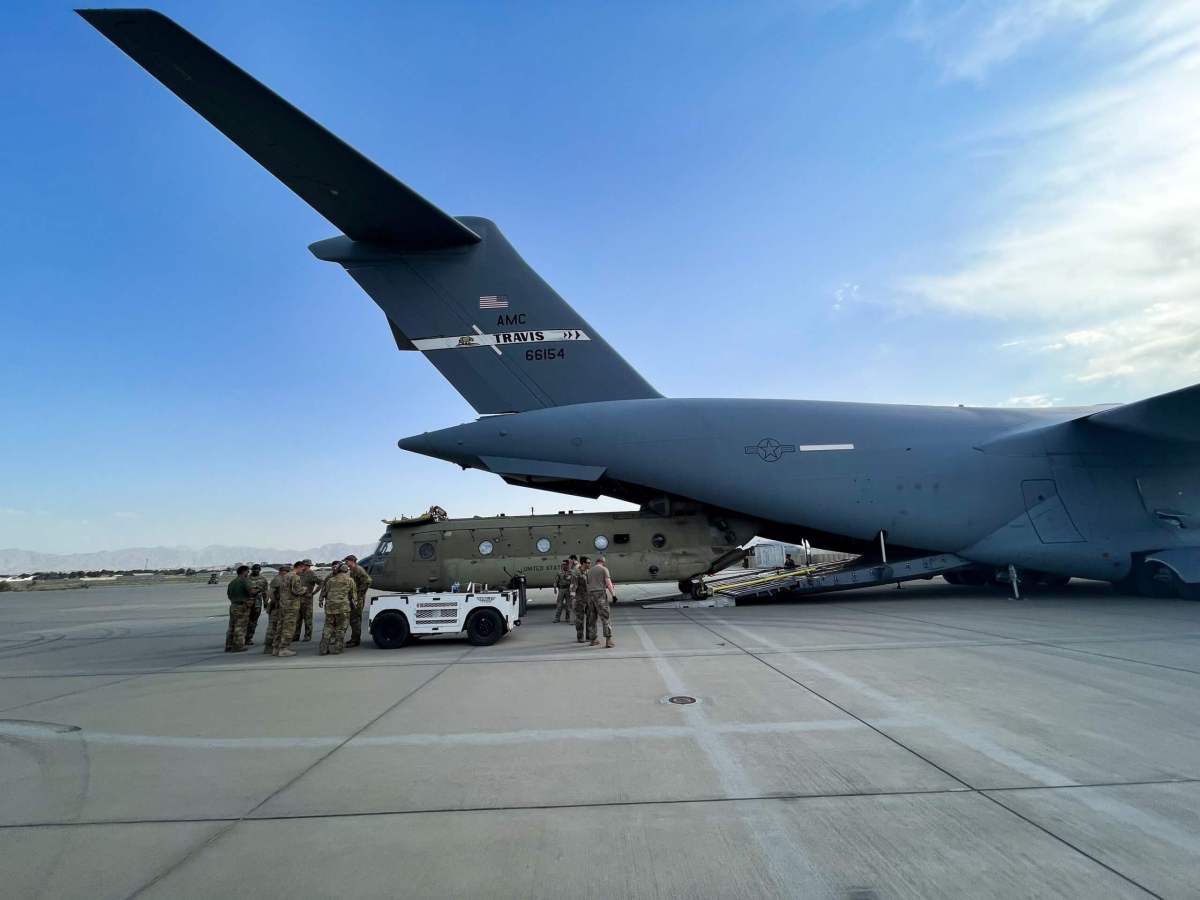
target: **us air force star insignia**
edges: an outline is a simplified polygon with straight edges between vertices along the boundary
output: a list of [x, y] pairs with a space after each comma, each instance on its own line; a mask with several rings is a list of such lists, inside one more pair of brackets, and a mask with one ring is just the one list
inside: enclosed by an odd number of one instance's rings
[[758, 455], [764, 462], [774, 462], [780, 460], [783, 454], [797, 452], [794, 444], [782, 444], [773, 438], [762, 438], [757, 444], [744, 447], [744, 452], [748, 455]]

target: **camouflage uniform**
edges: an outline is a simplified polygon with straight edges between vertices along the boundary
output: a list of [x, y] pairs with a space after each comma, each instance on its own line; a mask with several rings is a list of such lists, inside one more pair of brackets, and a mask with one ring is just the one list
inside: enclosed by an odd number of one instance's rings
[[248, 584], [250, 592], [251, 600], [248, 610], [248, 616], [246, 634], [246, 645], [253, 645], [253, 639], [261, 612], [266, 600], [269, 583], [265, 576], [252, 574], [248, 578]]
[[306, 596], [311, 603], [311, 589], [306, 586], [306, 580], [299, 574], [293, 571], [286, 576], [279, 590], [280, 601], [279, 610], [280, 623], [272, 650], [273, 655], [278, 656], [285, 651], [289, 651], [289, 646], [295, 638], [293, 636], [297, 631], [301, 604]]
[[585, 638], [585, 622], [587, 618], [588, 602], [587, 575], [580, 565], [572, 569], [571, 576], [573, 580], [574, 609], [577, 640], [582, 643]]
[[225, 642], [225, 652], [236, 652], [245, 649], [245, 638], [249, 604], [249, 587], [245, 576], [237, 576], [227, 585], [227, 597], [230, 603], [229, 614], [229, 622]]
[[309, 568], [302, 576], [305, 591], [299, 607], [292, 640], [301, 641], [301, 631], [303, 627], [303, 640], [308, 641], [312, 639], [313, 627], [313, 596], [315, 591], [323, 585], [323, 580]]
[[361, 639], [362, 620], [364, 611], [366, 607], [366, 596], [372, 582], [371, 577], [364, 568], [356, 564], [350, 568], [349, 576], [354, 580], [356, 588], [355, 596], [351, 603], [349, 616], [350, 620], [351, 637], [347, 646], [359, 646]]
[[564, 615], [567, 623], [571, 622], [571, 608], [574, 600], [572, 588], [574, 583], [574, 577], [569, 569], [562, 569], [557, 573], [554, 584], [557, 592], [555, 616], [554, 622], [559, 622]]
[[269, 623], [264, 644], [264, 653], [271, 653], [274, 649], [278, 636], [283, 616], [281, 608], [281, 592], [288, 574], [284, 572], [277, 572], [270, 582], [268, 592], [267, 610], [269, 618]]
[[[326, 596], [327, 588], [331, 579], [333, 578], [334, 572], [331, 570], [329, 574], [320, 579], [320, 586], [314, 590], [314, 597], [320, 597], [322, 607]], [[297, 631], [297, 640], [299, 636], [299, 625]]]
[[320, 587], [315, 590], [314, 594], [324, 596], [327, 587], [334, 574], [332, 571], [328, 574], [320, 579]]
[[347, 621], [356, 592], [355, 582], [349, 574], [343, 571], [333, 575], [326, 581], [322, 591], [325, 611], [325, 619], [319, 647], [319, 654], [339, 654], [343, 651]]
[[593, 644], [598, 643], [597, 620], [601, 621], [607, 645], [611, 646], [612, 632], [610, 622], [610, 597], [608, 589], [610, 578], [608, 569], [602, 563], [595, 563], [590, 568], [586, 576], [587, 594], [587, 618], [586, 625], [587, 639]]

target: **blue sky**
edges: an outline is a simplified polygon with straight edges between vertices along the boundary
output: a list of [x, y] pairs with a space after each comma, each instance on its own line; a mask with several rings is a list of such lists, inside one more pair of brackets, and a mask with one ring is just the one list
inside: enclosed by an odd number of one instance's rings
[[[985, 2], [544, 3], [213, 3], [160, 3], [158, 7], [450, 213], [493, 217], [525, 258], [664, 394], [1002, 405], [1080, 404], [1129, 400], [1200, 381], [1200, 11], [1197, 4], [1077, 0]], [[242, 543], [287, 546], [374, 539], [380, 518], [439, 504], [458, 515], [584, 507], [585, 501], [531, 491], [397, 450], [397, 437], [474, 418], [472, 411], [419, 355], [396, 352], [381, 312], [338, 267], [316, 261], [305, 246], [336, 231], [70, 11], [67, 5], [34, 2], [9, 8], [0, 44], [4, 253], [0, 545], [61, 553], [148, 544]]]

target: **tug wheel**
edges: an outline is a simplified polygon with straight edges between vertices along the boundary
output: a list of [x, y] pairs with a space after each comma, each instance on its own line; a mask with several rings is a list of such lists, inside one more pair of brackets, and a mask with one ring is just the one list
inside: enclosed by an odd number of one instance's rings
[[410, 630], [407, 619], [402, 613], [391, 611], [378, 614], [371, 624], [371, 635], [376, 645], [382, 649], [397, 649], [403, 646], [408, 640], [410, 636]]
[[491, 609], [481, 609], [471, 617], [466, 626], [466, 630], [469, 642], [474, 645], [481, 646], [487, 646], [495, 643], [504, 633], [503, 621], [498, 613]]

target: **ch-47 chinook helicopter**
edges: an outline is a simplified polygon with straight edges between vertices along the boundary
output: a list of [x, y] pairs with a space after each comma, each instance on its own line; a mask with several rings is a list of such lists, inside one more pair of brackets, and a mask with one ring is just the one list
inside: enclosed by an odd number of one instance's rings
[[369, 570], [375, 587], [390, 591], [449, 590], [455, 585], [508, 585], [515, 576], [524, 576], [528, 588], [551, 587], [562, 561], [569, 556], [604, 556], [616, 583], [659, 581], [696, 596], [705, 592], [701, 576], [710, 575], [741, 559], [746, 553], [739, 548], [754, 536], [755, 523], [746, 520], [713, 518], [694, 505], [689, 509], [676, 506], [668, 516], [650, 510], [609, 512], [562, 512], [552, 514], [451, 519], [439, 506], [418, 517], [385, 520], [387, 529], [374, 552], [359, 563]]
[[[859, 554], [874, 573], [832, 576], [809, 587], [848, 587], [969, 570], [1108, 580], [1143, 594], [1195, 596], [1200, 580], [1200, 384], [1116, 407], [997, 409], [765, 399], [664, 398], [519, 256], [492, 220], [446, 214], [162, 14], [149, 10], [81, 10], [83, 17], [342, 232], [309, 246], [316, 258], [341, 265], [385, 313], [398, 348], [423, 353], [482, 417], [475, 421], [402, 439], [400, 448], [495, 474], [507, 482], [587, 497], [610, 496], [640, 505], [691, 503], [707, 516], [755, 520], [762, 536]], [[687, 241], [687, 223], [681, 221], [663, 243]], [[488, 177], [477, 171], [461, 171], [456, 178]]]

